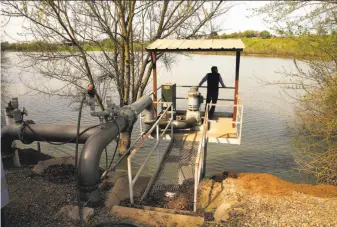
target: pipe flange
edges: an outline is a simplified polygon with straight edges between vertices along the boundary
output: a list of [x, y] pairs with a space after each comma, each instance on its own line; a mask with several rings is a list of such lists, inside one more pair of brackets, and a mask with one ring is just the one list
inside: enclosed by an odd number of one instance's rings
[[30, 124], [37, 124], [32, 120], [26, 120], [25, 123]]
[[94, 184], [96, 185], [89, 186], [85, 186], [79, 185], [79, 188], [81, 192], [91, 192], [97, 189], [99, 185], [100, 184]]
[[20, 126], [20, 131], [18, 136], [21, 142], [23, 142], [24, 130], [25, 126], [25, 122], [23, 121]]
[[23, 121], [20, 126], [20, 131], [18, 136], [20, 141], [24, 144], [30, 144], [34, 141], [26, 140], [25, 140], [24, 136], [24, 132], [26, 124], [34, 124], [36, 123], [32, 120], [25, 120], [27, 121]]
[[130, 106], [126, 106], [121, 109], [120, 114], [121, 116], [125, 116], [126, 117], [128, 122], [130, 123], [128, 124], [133, 124], [137, 119], [136, 115], [136, 111], [132, 108]]

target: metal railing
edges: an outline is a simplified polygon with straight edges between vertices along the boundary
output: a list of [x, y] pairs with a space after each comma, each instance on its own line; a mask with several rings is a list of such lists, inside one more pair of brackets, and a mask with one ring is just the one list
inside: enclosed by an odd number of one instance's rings
[[[184, 85], [175, 85], [178, 87], [188, 88], [193, 87], [203, 88], [207, 88], [207, 86], [198, 86]], [[219, 89], [235, 89], [235, 87], [229, 87], [225, 86], [227, 87], [219, 87]]]
[[203, 127], [200, 129], [202, 130], [201, 135], [197, 156], [195, 164], [195, 171], [194, 198], [194, 202], [193, 211], [196, 212], [197, 208], [198, 188], [200, 181], [201, 175], [204, 170], [204, 166], [205, 150], [205, 145], [208, 135], [207, 136], [208, 126], [208, 116], [209, 108], [213, 106], [230, 107], [237, 107], [237, 112], [236, 121], [230, 121], [227, 123], [234, 124], [237, 129], [237, 137], [239, 142], [238, 144], [242, 143], [241, 142], [242, 123], [243, 117], [243, 106], [241, 101], [239, 97], [238, 99], [238, 104], [236, 105], [232, 104], [216, 104], [210, 103], [206, 105], [206, 109], [205, 111]]
[[[132, 147], [134, 147], [127, 159], [128, 173], [129, 184], [130, 200], [131, 204], [134, 204], [134, 197], [133, 188], [140, 174], [148, 162], [152, 154], [157, 147], [157, 159], [158, 167], [162, 161], [164, 157], [164, 154], [160, 160], [159, 155], [159, 151], [158, 147], [160, 140], [160, 139], [166, 132], [170, 125], [171, 127], [171, 140], [173, 140], [173, 124], [171, 124], [171, 123], [173, 119], [173, 113], [172, 102], [155, 102], [153, 103], [162, 104], [166, 104], [167, 108], [163, 111], [149, 130], [145, 135], [141, 126], [141, 140], [136, 142], [139, 143], [135, 146]], [[156, 142], [149, 153], [148, 154], [145, 160], [138, 170], [135, 176], [133, 178], [132, 175], [132, 169], [131, 160], [132, 158], [141, 147], [145, 141], [146, 139], [150, 138], [151, 134], [156, 128]], [[159, 123], [161, 119], [164, 117], [169, 110], [170, 108], [171, 114], [170, 119], [168, 123], [163, 131], [161, 135], [159, 135]], [[147, 189], [151, 187], [151, 185], [148, 185]], [[149, 184], [151, 184], [154, 182], [150, 181]]]
[[205, 113], [204, 117], [204, 121], [203, 126], [201, 129], [201, 136], [198, 149], [197, 155], [195, 163], [195, 169], [194, 174], [195, 172], [194, 191], [194, 202], [193, 211], [196, 212], [197, 206], [197, 204], [198, 188], [202, 172], [204, 167], [203, 162], [204, 164], [205, 144], [207, 136], [208, 126], [208, 110], [210, 105], [208, 104], [207, 104]]
[[[236, 114], [236, 118], [235, 122], [234, 120], [226, 122], [222, 122], [222, 123], [227, 124], [232, 124], [237, 128], [236, 135], [238, 140], [238, 144], [242, 143], [241, 142], [242, 129], [243, 115], [243, 105], [241, 100], [239, 96], [238, 99], [238, 104], [215, 104], [211, 103], [207, 104], [209, 108], [210, 107], [212, 106], [219, 107], [236, 107], [237, 109]], [[208, 108], [205, 109], [208, 111]]]
[[[200, 88], [205, 89], [208, 87], [206, 86], [199, 86], [183, 85], [176, 85], [177, 88], [187, 88], [196, 87]], [[228, 101], [233, 102], [234, 100], [235, 99], [230, 99], [218, 98], [218, 101], [225, 101], [230, 102]], [[226, 86], [228, 87], [219, 87], [219, 89], [235, 89], [235, 87], [230, 87]], [[181, 97], [177, 96], [176, 99], [183, 100], [188, 99], [188, 97]], [[153, 92], [148, 95], [153, 98], [151, 99], [154, 99], [154, 92]], [[157, 90], [157, 92], [162, 89], [162, 85], [161, 85], [157, 88], [156, 92]], [[160, 98], [159, 100], [157, 96], [158, 102], [162, 99]]]

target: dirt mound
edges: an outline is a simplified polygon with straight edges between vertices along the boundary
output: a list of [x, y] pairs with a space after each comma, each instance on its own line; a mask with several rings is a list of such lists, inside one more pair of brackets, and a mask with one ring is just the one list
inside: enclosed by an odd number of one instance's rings
[[59, 165], [53, 165], [47, 168], [42, 174], [43, 177], [47, 180], [53, 183], [65, 184], [76, 181], [75, 180], [75, 168], [73, 165], [67, 164], [63, 164]]
[[272, 175], [263, 173], [241, 173], [237, 179], [237, 183], [247, 189], [256, 193], [260, 193], [278, 196], [290, 195], [294, 192], [297, 192], [318, 197], [337, 197], [337, 187], [330, 185], [318, 185], [300, 184], [296, 184], [284, 181]]

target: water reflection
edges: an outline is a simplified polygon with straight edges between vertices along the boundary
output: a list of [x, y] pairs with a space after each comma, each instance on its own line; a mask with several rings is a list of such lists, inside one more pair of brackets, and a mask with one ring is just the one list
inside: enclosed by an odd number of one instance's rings
[[[209, 144], [209, 150], [207, 160], [207, 176], [224, 170], [238, 172], [263, 172], [272, 173], [286, 180], [297, 182], [312, 182], [308, 175], [300, 174], [293, 170], [296, 166], [292, 155], [294, 151], [289, 133], [286, 126], [288, 121], [292, 119], [293, 113], [292, 100], [283, 94], [280, 88], [273, 86], [265, 86], [260, 80], [276, 81], [281, 79], [280, 75], [274, 72], [280, 71], [283, 67], [290, 71], [294, 70], [292, 60], [286, 59], [249, 57], [244, 56], [241, 60], [240, 91], [244, 106], [244, 110], [242, 138], [242, 145]], [[169, 82], [175, 82], [181, 85], [196, 85], [205, 74], [210, 71], [211, 66], [217, 65], [226, 85], [234, 86], [235, 56], [202, 56], [198, 55], [190, 56], [176, 55], [176, 63], [172, 65], [172, 70], [167, 71], [159, 61], [158, 68], [158, 84]], [[26, 90], [18, 80], [8, 88], [10, 95], [19, 96], [20, 107], [25, 107], [29, 112], [29, 118], [38, 123], [69, 124], [76, 124], [77, 114], [68, 107], [69, 101], [55, 97], [50, 97], [33, 93], [24, 96]], [[67, 153], [73, 155], [74, 145], [70, 144], [57, 147], [45, 143], [41, 143], [42, 150], [55, 156], [63, 156]], [[84, 109], [82, 125], [88, 125], [96, 124], [98, 119], [91, 117], [88, 108]], [[38, 72], [22, 72], [17, 67], [10, 69], [9, 74], [14, 75], [19, 75], [23, 78], [27, 79]], [[233, 90], [221, 90], [219, 95], [225, 98], [233, 98]], [[179, 100], [177, 104], [178, 109], [186, 109], [187, 100]], [[134, 140], [139, 134], [139, 125], [137, 121], [132, 136]], [[188, 90], [179, 88], [176, 96], [186, 96]], [[110, 158], [115, 146], [113, 142], [108, 148]], [[102, 155], [102, 165], [105, 165], [104, 155]], [[140, 160], [134, 159], [135, 165]], [[36, 147], [34, 143], [28, 146]]]

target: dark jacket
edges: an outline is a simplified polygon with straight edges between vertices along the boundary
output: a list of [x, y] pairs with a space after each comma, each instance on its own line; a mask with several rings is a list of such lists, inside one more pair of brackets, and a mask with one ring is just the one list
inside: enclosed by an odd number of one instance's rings
[[201, 81], [198, 86], [201, 86], [207, 79], [207, 94], [211, 95], [212, 94], [218, 94], [219, 88], [219, 83], [221, 83], [222, 87], [226, 87], [225, 86], [223, 82], [220, 74], [218, 73], [208, 73]]

